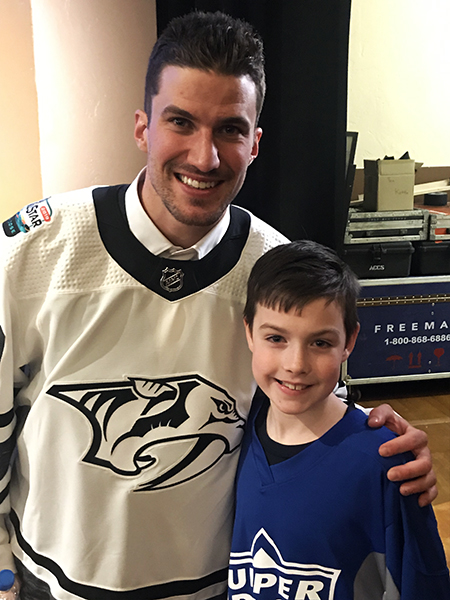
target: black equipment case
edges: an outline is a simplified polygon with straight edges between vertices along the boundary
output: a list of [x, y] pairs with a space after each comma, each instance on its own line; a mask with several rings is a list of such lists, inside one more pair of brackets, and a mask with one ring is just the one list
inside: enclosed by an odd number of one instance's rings
[[450, 275], [450, 241], [442, 241], [425, 241], [414, 243], [414, 253], [412, 257], [411, 268], [411, 275], [419, 276], [420, 275]]
[[411, 260], [414, 249], [411, 242], [390, 242], [388, 243], [381, 243], [345, 245], [343, 249], [343, 259], [352, 269], [359, 278], [401, 277], [405, 277], [410, 274]]

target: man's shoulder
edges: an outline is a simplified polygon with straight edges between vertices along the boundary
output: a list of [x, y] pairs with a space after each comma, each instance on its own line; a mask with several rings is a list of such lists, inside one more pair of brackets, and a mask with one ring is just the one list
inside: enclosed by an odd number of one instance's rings
[[257, 239], [264, 243], [264, 249], [262, 253], [278, 245], [288, 243], [290, 240], [284, 235], [276, 229], [246, 209], [236, 206], [235, 208], [248, 214], [250, 218], [250, 237]]
[[80, 247], [85, 248], [84, 255], [98, 252], [99, 246], [95, 213], [92, 196], [92, 192], [95, 187], [91, 187], [50, 196], [42, 200], [28, 204], [3, 223], [0, 233], [0, 252], [3, 271], [14, 279], [17, 285], [19, 280], [24, 284], [20, 287], [25, 295], [27, 287], [31, 287], [30, 280], [36, 281], [37, 287], [41, 290], [52, 272], [60, 265], [77, 254]]
[[12, 242], [21, 242], [25, 240], [29, 240], [37, 234], [43, 235], [54, 228], [58, 223], [63, 214], [79, 210], [86, 211], [89, 204], [92, 204], [92, 191], [94, 187], [61, 193], [53, 195], [26, 205], [2, 224], [1, 234], [3, 238], [7, 238]]

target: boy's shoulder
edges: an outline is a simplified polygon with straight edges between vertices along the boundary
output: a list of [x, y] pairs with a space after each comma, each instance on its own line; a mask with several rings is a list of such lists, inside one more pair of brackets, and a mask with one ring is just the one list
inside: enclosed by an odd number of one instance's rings
[[382, 457], [379, 453], [379, 447], [386, 442], [393, 439], [398, 436], [385, 426], [374, 428], [369, 426], [367, 416], [363, 410], [356, 407], [343, 418], [342, 423], [348, 433], [343, 442], [344, 445], [351, 447], [352, 452], [359, 454], [364, 459], [370, 457], [380, 465], [384, 470], [388, 470], [393, 466], [405, 463], [413, 458], [412, 453], [403, 453], [388, 457]]

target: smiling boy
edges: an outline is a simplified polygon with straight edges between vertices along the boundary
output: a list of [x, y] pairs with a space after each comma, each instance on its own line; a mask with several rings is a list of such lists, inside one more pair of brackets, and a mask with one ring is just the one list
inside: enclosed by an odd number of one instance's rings
[[284, 245], [271, 250], [257, 261], [250, 275], [244, 318], [253, 371], [259, 390], [250, 414], [238, 469], [236, 511], [229, 575], [229, 600], [269, 599], [362, 600], [443, 600], [450, 597], [450, 585], [444, 553], [431, 507], [420, 508], [414, 497], [404, 498], [398, 492], [397, 484], [387, 481], [386, 474], [389, 468], [409, 459], [405, 454], [388, 459], [379, 457], [378, 446], [394, 436], [385, 428], [375, 430], [368, 428], [366, 414], [354, 406], [344, 404], [333, 392], [339, 377], [341, 365], [351, 354], [359, 329], [356, 308], [359, 286], [357, 278], [333, 251], [313, 242], [303, 241]]

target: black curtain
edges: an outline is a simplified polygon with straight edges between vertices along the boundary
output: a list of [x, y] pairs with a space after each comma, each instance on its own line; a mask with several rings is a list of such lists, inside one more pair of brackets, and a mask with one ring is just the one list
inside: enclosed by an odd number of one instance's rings
[[246, 181], [235, 203], [244, 206], [292, 239], [310, 238], [339, 250], [342, 244], [348, 205], [345, 183], [345, 153], [346, 143], [348, 43], [351, 0], [174, 0], [157, 0], [157, 25], [159, 33], [172, 17], [182, 15], [195, 9], [207, 11], [221, 10], [236, 17], [243, 18], [253, 24], [264, 39], [266, 60], [267, 94], [260, 122], [263, 132], [259, 156], [249, 169]]

